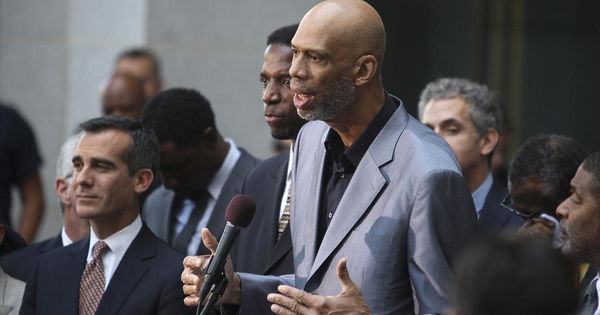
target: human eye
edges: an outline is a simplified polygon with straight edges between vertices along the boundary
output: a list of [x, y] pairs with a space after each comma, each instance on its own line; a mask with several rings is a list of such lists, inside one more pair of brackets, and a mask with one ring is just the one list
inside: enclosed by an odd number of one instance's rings
[[291, 49], [293, 56], [297, 56], [299, 53], [299, 51], [297, 49], [293, 48]]
[[75, 170], [79, 170], [81, 169], [83, 164], [82, 165], [81, 161], [76, 161], [78, 160], [72, 162], [72, 163]]
[[454, 125], [449, 125], [444, 128], [444, 132], [449, 135], [455, 135], [459, 133], [460, 129], [458, 126]]
[[286, 78], [282, 80], [281, 83], [284, 87], [289, 88], [290, 88], [291, 79], [290, 78]]
[[268, 83], [268, 79], [267, 79], [263, 77], [262, 76], [259, 80], [259, 81], [264, 89], [265, 87], [266, 89], [266, 87]]

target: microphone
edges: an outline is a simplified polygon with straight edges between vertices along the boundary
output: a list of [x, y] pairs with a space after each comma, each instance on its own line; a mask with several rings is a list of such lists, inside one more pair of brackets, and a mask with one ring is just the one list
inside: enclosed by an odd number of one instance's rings
[[215, 253], [211, 258], [208, 266], [200, 293], [200, 305], [209, 292], [213, 285], [218, 285], [220, 281], [226, 259], [233, 246], [234, 243], [238, 236], [241, 229], [247, 227], [252, 220], [256, 210], [256, 203], [250, 196], [239, 194], [232, 198], [226, 209], [225, 218], [227, 222]]

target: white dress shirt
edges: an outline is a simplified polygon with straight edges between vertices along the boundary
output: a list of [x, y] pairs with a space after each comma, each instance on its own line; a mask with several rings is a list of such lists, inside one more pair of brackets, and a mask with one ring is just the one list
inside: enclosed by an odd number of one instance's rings
[[64, 225], [61, 230], [61, 234], [62, 244], [63, 246], [67, 246], [71, 244], [73, 242], [66, 233]]
[[[224, 139], [230, 146], [228, 153], [220, 168], [213, 177], [207, 188], [209, 196], [205, 210], [191, 239], [187, 249], [187, 255], [196, 255], [201, 242], [201, 238], [200, 231], [206, 227], [213, 212], [217, 200], [226, 182], [242, 153], [231, 139]], [[194, 201], [185, 198], [182, 205], [182, 211], [177, 215], [173, 238], [181, 232], [190, 217], [195, 205]], [[210, 231], [214, 234], [221, 233], [221, 231]]]
[[[597, 274], [594, 280], [591, 280], [596, 282], [596, 289], [598, 298], [600, 301], [600, 280], [596, 280], [600, 278], [600, 274]], [[598, 305], [594, 313], [594, 315], [600, 315], [600, 303], [598, 303]]]
[[105, 239], [103, 240], [99, 239], [92, 227], [90, 230], [90, 241], [87, 259], [87, 263], [91, 263], [93, 256], [93, 247], [97, 241], [103, 241], [108, 245], [109, 249], [104, 252], [102, 256], [102, 261], [104, 268], [105, 284], [104, 288], [106, 289], [114, 273], [128, 248], [140, 231], [142, 227], [142, 221], [140, 216], [138, 215], [136, 219], [129, 225]]

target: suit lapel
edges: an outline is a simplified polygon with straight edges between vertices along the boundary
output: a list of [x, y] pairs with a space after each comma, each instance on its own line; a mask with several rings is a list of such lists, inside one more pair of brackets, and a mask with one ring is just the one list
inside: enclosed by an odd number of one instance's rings
[[134, 240], [130, 245], [118, 266], [101, 300], [97, 310], [97, 314], [117, 314], [132, 292], [137, 286], [143, 277], [148, 271], [149, 268], [144, 261], [150, 259], [156, 255], [156, 239], [151, 237], [151, 231], [144, 225]]
[[[89, 246], [89, 236], [87, 240], [74, 244], [68, 248], [68, 260], [64, 262], [60, 262], [60, 268], [64, 271], [63, 276], [59, 275], [61, 292], [57, 293], [58, 299], [57, 303], [65, 308], [65, 314], [79, 314], [79, 296], [81, 276], [85, 267]], [[72, 276], [66, 276], [66, 274], [74, 275]]]
[[[396, 102], [399, 107], [386, 124], [375, 139], [361, 160], [337, 208], [334, 216], [325, 234], [312, 265], [308, 280], [314, 276], [321, 267], [352, 230], [359, 221], [376, 201], [377, 197], [381, 194], [388, 182], [386, 175], [379, 169], [394, 159], [394, 151], [399, 139], [407, 124], [409, 117], [398, 99]], [[311, 211], [312, 215], [309, 222], [314, 222], [316, 229], [317, 215], [319, 210], [317, 205], [316, 210]], [[318, 177], [322, 179], [322, 174]]]
[[[272, 219], [271, 230], [265, 233], [270, 233], [271, 244], [274, 244], [268, 258], [264, 274], [268, 274], [268, 270], [274, 266], [292, 247], [291, 236], [289, 232], [290, 224], [287, 225], [281, 239], [277, 240], [279, 216], [281, 201], [285, 194], [285, 189], [289, 157], [289, 153], [285, 155], [286, 158], [286, 162], [282, 163], [273, 171], [269, 170], [265, 187], [278, 187], [275, 198], [266, 198], [269, 202], [269, 204], [265, 204], [265, 209], [274, 209], [275, 217], [265, 219]], [[270, 194], [271, 192], [266, 193]]]
[[[254, 159], [250, 156], [242, 149], [240, 148], [241, 155], [235, 165], [227, 179], [217, 199], [212, 213], [207, 224], [207, 227], [219, 240], [225, 226], [225, 220], [224, 220], [226, 208], [232, 198], [241, 192], [241, 187], [243, 180], [250, 169], [253, 167]], [[201, 242], [197, 254], [200, 255], [211, 254]]]
[[494, 180], [486, 199], [479, 218], [480, 227], [484, 230], [494, 230], [492, 231], [500, 230], [507, 222], [511, 217], [509, 212], [501, 208], [500, 203], [507, 193], [505, 189], [495, 180]]

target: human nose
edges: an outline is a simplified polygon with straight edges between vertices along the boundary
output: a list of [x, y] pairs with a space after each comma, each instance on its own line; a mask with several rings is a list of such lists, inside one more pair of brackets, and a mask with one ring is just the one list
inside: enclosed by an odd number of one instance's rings
[[306, 76], [306, 72], [303, 61], [299, 54], [295, 54], [293, 57], [291, 65], [289, 71], [291, 77], [296, 78], [303, 78]]
[[274, 80], [270, 80], [267, 84], [263, 91], [262, 100], [264, 104], [272, 104], [279, 103], [281, 99], [280, 87]]
[[80, 171], [75, 171], [73, 175], [73, 179], [74, 181], [77, 185], [90, 186], [93, 184], [93, 177], [91, 173], [90, 172], [89, 168], [85, 167], [84, 167], [79, 170]]
[[567, 197], [561, 204], [560, 203], [555, 211], [557, 215], [563, 218], [567, 219], [569, 214], [569, 209], [567, 205], [568, 199]]

